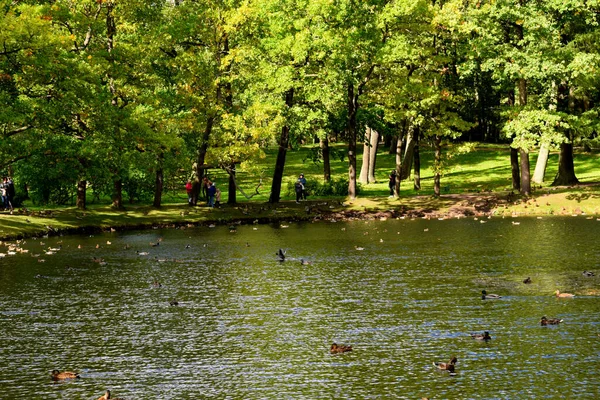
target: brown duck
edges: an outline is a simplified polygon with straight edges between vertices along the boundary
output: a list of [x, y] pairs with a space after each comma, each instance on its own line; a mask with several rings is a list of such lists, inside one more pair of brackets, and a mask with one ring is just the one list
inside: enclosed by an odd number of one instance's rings
[[98, 400], [125, 400], [121, 398], [117, 398], [111, 397], [111, 395], [110, 390], [106, 390], [105, 394], [97, 399]]
[[74, 379], [80, 378], [79, 374], [69, 371], [64, 371], [60, 372], [59, 370], [53, 370], [51, 374], [52, 380], [59, 381], [59, 380]]
[[445, 370], [451, 372], [451, 373], [455, 372], [455, 365], [457, 361], [457, 357], [452, 357], [450, 361], [448, 363], [438, 362], [433, 362], [433, 365], [437, 368], [441, 370]]
[[331, 346], [330, 351], [331, 354], [335, 354], [347, 352], [352, 351], [352, 346], [350, 345], [339, 345], [335, 343], [334, 342]]
[[542, 326], [551, 325], [557, 325], [564, 321], [561, 319], [555, 319], [557, 318], [552, 319], [548, 319], [544, 316], [543, 315], [540, 322]]

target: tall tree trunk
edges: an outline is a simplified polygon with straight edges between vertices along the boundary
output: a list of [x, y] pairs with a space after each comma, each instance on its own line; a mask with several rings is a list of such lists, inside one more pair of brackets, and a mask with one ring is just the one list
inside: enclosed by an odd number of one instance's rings
[[529, 156], [527, 149], [519, 149], [519, 153], [521, 172], [521, 193], [526, 196], [530, 196], [531, 192], [530, 167]]
[[123, 209], [122, 185], [122, 179], [119, 177], [113, 181], [113, 190], [112, 203], [112, 207], [116, 209]]
[[520, 179], [519, 156], [519, 150], [511, 147], [510, 150], [510, 157], [512, 176], [512, 186], [513, 190], [520, 191]]
[[77, 194], [76, 205], [78, 209], [82, 210], [86, 209], [86, 194], [87, 180], [83, 179], [77, 182]]
[[357, 192], [356, 169], [357, 160], [356, 156], [357, 126], [357, 114], [359, 105], [358, 102], [358, 96], [354, 91], [355, 89], [353, 84], [348, 84], [347, 103], [348, 112], [346, 132], [348, 143], [348, 158], [349, 162], [348, 175], [349, 179], [348, 186], [348, 195], [351, 200], [356, 199]]
[[539, 184], [543, 183], [545, 176], [546, 169], [549, 155], [549, 144], [543, 143], [540, 148], [533, 177], [532, 181]]
[[420, 154], [419, 149], [420, 135], [420, 131], [419, 127], [415, 127], [415, 133], [414, 138], [415, 144], [413, 152], [414, 176], [414, 190], [418, 191], [421, 189], [420, 178]]
[[329, 182], [331, 177], [330, 154], [329, 144], [327, 135], [320, 140], [320, 145], [323, 159], [324, 179], [325, 182]]
[[389, 154], [391, 155], [396, 154], [397, 146], [398, 136], [393, 136], [390, 141], [388, 153]]
[[395, 187], [395, 193], [396, 197], [400, 196], [401, 179], [402, 161], [402, 151], [403, 143], [402, 138], [403, 138], [402, 134], [398, 134], [396, 142], [395, 163], [396, 180]]
[[414, 126], [411, 120], [407, 128], [406, 139], [406, 143], [404, 153], [404, 157], [402, 165], [402, 170], [401, 179], [405, 180], [410, 177], [410, 172], [412, 167], [415, 143], [414, 138]]
[[236, 192], [235, 175], [236, 175], [235, 163], [232, 163], [230, 166], [229, 180], [228, 185], [228, 199], [227, 204], [235, 204], [237, 203]]
[[363, 148], [362, 162], [361, 171], [359, 177], [360, 183], [365, 184], [369, 183], [368, 172], [369, 174], [369, 165], [371, 158], [370, 156], [372, 148], [371, 147], [371, 138], [372, 132], [371, 128], [367, 126], [365, 130], [365, 136]]
[[[279, 140], [279, 148], [272, 182], [271, 193], [269, 200], [269, 203], [278, 203], [281, 195], [281, 188], [284, 171], [287, 149], [289, 145], [289, 135], [290, 129], [288, 125], [282, 126], [282, 131]], [[286, 107], [291, 108], [293, 104], [294, 89], [292, 88], [286, 92]]]
[[[568, 142], [561, 143], [560, 150], [558, 172], [551, 186], [570, 185], [579, 183], [574, 170], [573, 146], [572, 138], [570, 132], [566, 134]], [[567, 97], [568, 101], [568, 112], [572, 115], [575, 111], [575, 102], [574, 89], [572, 86], [568, 88], [568, 93]]]
[[[530, 163], [529, 160], [529, 153], [528, 149], [521, 148], [519, 149], [521, 176], [521, 193], [527, 196], [531, 195]], [[524, 108], [527, 104], [527, 82], [524, 78], [520, 78], [518, 83], [519, 87], [519, 105]]]
[[441, 193], [441, 136], [436, 135], [434, 139], [434, 196], [439, 197]]
[[157, 158], [157, 165], [155, 181], [155, 186], [153, 206], [157, 208], [161, 206], [162, 195], [164, 184], [164, 176], [163, 167], [164, 153], [159, 151]]
[[378, 132], [374, 130], [369, 128], [371, 133], [370, 136], [370, 152], [368, 170], [368, 180], [371, 184], [376, 182], [375, 172], [377, 154], [379, 142], [379, 136], [380, 136]]
[[196, 206], [201, 196], [202, 186], [202, 181], [206, 173], [206, 169], [205, 162], [210, 136], [211, 135], [215, 120], [215, 116], [212, 115], [208, 117], [205, 128], [198, 145], [197, 156], [195, 166], [195, 176], [192, 185], [192, 204]]
[[571, 185], [579, 183], [578, 179], [575, 174], [574, 167], [573, 151], [573, 147], [572, 143], [561, 143], [560, 150], [558, 172], [551, 186]]

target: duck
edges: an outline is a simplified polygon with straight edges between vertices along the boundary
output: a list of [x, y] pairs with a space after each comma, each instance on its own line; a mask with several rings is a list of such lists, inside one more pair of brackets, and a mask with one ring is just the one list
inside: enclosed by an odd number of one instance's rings
[[347, 352], [352, 351], [352, 346], [350, 345], [339, 345], [335, 343], [333, 343], [330, 348], [330, 352], [331, 354], [335, 354]]
[[301, 259], [300, 261], [301, 265], [312, 265], [312, 262], [307, 260]]
[[169, 304], [172, 306], [178, 306], [179, 304], [180, 303], [176, 300], [173, 300], [169, 301]]
[[105, 394], [97, 399], [98, 400], [124, 400], [121, 398], [117, 398], [111, 397], [111, 393], [110, 390], [106, 390]]
[[531, 278], [529, 277], [527, 277], [524, 281], [523, 279], [523, 283], [526, 284], [531, 284], [532, 282]]
[[489, 294], [485, 291], [487, 290], [482, 290], [482, 300], [489, 299], [498, 299], [502, 297], [496, 294]]
[[476, 340], [488, 341], [492, 339], [488, 331], [486, 331], [482, 334], [478, 333], [471, 334], [471, 337]]
[[60, 372], [59, 370], [53, 370], [51, 374], [52, 380], [57, 381], [59, 380], [74, 379], [80, 378], [79, 374], [69, 371], [64, 371]]
[[157, 243], [151, 242], [150, 245], [152, 247], [156, 247], [160, 245], [160, 241], [155, 242]]
[[557, 319], [555, 318], [547, 319], [544, 315], [541, 319], [540, 323], [542, 326], [551, 325], [557, 325], [564, 321], [561, 319]]
[[440, 362], [433, 362], [433, 365], [437, 368], [441, 370], [445, 370], [450, 372], [453, 373], [455, 372], [455, 365], [457, 362], [457, 358], [453, 356], [449, 362], [448, 363]]
[[150, 254], [148, 252], [144, 252], [136, 251], [137, 255], [141, 256], [145, 256]]
[[582, 275], [586, 276], [587, 277], [591, 277], [595, 276], [595, 273], [591, 271], [583, 271]]
[[568, 293], [562, 293], [558, 290], [556, 290], [555, 293], [554, 293], [557, 298], [571, 298], [576, 297], [572, 294]]
[[285, 255], [286, 251], [285, 251], [280, 248], [276, 254], [277, 256], [277, 260], [280, 261], [285, 261]]

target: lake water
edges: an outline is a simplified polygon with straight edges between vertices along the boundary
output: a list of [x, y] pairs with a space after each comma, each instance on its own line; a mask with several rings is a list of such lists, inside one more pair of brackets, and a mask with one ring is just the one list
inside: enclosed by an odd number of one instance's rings
[[[399, 220], [333, 223], [240, 226], [232, 233], [227, 226], [155, 230], [29, 239], [21, 246], [30, 252], [0, 258], [0, 399], [97, 399], [107, 389], [126, 399], [418, 399], [425, 397], [436, 399], [594, 399], [600, 397], [600, 220], [574, 217], [538, 219], [444, 220]], [[52, 369], [79, 371], [81, 380], [54, 383], [49, 377]], [[456, 374], [437, 371], [431, 362], [448, 360], [457, 356]], [[333, 356], [328, 351], [332, 342], [352, 345], [354, 351]], [[559, 326], [540, 327], [540, 317], [565, 319]], [[473, 340], [469, 334], [489, 331], [493, 339], [487, 343]], [[578, 295], [572, 299], [558, 299], [552, 295], [556, 289]], [[497, 300], [481, 300], [482, 289], [504, 296]], [[278, 262], [274, 253], [281, 247], [287, 251], [286, 262]], [[43, 248], [63, 246], [55, 255], [44, 255]], [[596, 271], [596, 276], [584, 277], [583, 270]], [[529, 275], [534, 283], [527, 285], [522, 282]], [[301, 266], [301, 257], [313, 263]], [[105, 263], [94, 262], [93, 257], [104, 259]], [[41, 263], [31, 254], [40, 253]]]

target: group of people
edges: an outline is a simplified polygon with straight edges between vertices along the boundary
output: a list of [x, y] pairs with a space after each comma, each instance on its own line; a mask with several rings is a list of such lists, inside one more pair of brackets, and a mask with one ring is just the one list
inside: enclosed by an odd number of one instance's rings
[[[219, 207], [221, 199], [221, 191], [215, 186], [214, 182], [210, 181], [207, 177], [203, 177], [203, 185], [206, 191], [207, 195], [207, 202], [208, 206], [214, 208], [215, 206]], [[193, 186], [191, 180], [188, 180], [185, 186], [187, 192], [188, 200], [188, 205], [194, 205], [193, 198]]]
[[12, 204], [15, 194], [15, 189], [13, 181], [11, 177], [7, 177], [5, 176], [0, 183], [0, 192], [2, 201], [2, 205], [5, 211], [9, 210], [11, 214], [13, 211], [13, 204]]

